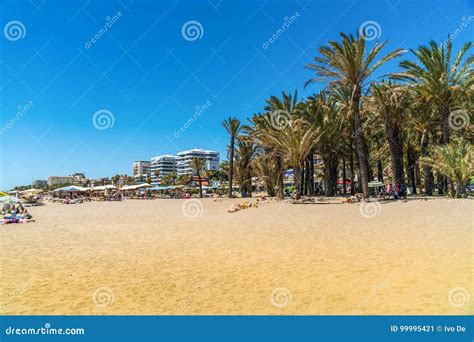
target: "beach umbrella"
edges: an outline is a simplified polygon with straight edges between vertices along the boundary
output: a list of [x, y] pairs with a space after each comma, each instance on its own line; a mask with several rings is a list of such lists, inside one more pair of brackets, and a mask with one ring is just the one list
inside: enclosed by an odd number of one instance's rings
[[34, 194], [41, 193], [44, 191], [41, 189], [28, 189], [21, 192], [23, 194]]
[[68, 192], [85, 191], [88, 189], [86, 188], [85, 188], [77, 186], [65, 186], [67, 187], [60, 188], [53, 190], [56, 192], [61, 192], [63, 191]]
[[105, 185], [103, 186], [97, 186], [92, 188], [91, 190], [96, 191], [100, 191], [112, 189], [118, 189], [113, 185]]
[[16, 204], [22, 202], [17, 197], [13, 196], [3, 196], [1, 197], [0, 198], [0, 203]]
[[373, 181], [371, 182], [370, 183], [369, 181], [368, 186], [373, 188], [375, 187], [384, 186], [384, 183], [383, 183], [379, 181]]
[[156, 186], [148, 189], [151, 191], [161, 191], [170, 189], [172, 187], [166, 186]]

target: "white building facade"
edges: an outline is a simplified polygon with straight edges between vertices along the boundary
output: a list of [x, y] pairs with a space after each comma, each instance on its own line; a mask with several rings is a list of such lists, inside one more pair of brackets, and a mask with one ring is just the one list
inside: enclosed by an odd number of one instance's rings
[[[176, 156], [170, 155], [162, 155], [151, 158], [151, 177], [153, 183], [160, 183], [163, 176], [168, 175], [173, 173], [177, 173], [177, 167]], [[157, 178], [156, 172], [160, 173]]]
[[180, 175], [193, 174], [194, 172], [191, 166], [191, 160], [194, 158], [201, 158], [205, 160], [205, 170], [219, 170], [220, 157], [218, 152], [209, 150], [197, 149], [193, 149], [191, 150], [183, 151], [177, 153], [176, 163], [177, 169], [177, 175], [180, 176]]
[[132, 168], [132, 177], [143, 177], [150, 176], [151, 172], [151, 162], [149, 161], [137, 161], [133, 163]]

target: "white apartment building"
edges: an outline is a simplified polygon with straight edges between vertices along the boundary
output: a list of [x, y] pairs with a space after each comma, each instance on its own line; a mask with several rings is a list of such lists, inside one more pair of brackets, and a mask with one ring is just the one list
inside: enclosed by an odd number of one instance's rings
[[151, 173], [151, 162], [149, 161], [135, 161], [132, 166], [132, 177], [145, 177], [150, 175]]
[[193, 149], [191, 150], [183, 151], [177, 153], [176, 163], [177, 167], [177, 175], [194, 174], [193, 170], [190, 164], [193, 158], [201, 158], [205, 160], [205, 170], [218, 170], [220, 160], [219, 153], [215, 151], [199, 149]]
[[48, 179], [47, 184], [50, 186], [63, 184], [67, 184], [70, 185], [75, 183], [76, 178], [72, 176], [49, 176]]
[[[176, 156], [170, 155], [162, 155], [151, 158], [151, 175], [153, 183], [159, 183], [163, 176], [173, 173], [177, 173], [177, 169]], [[154, 174], [158, 171], [159, 173], [158, 177]]]

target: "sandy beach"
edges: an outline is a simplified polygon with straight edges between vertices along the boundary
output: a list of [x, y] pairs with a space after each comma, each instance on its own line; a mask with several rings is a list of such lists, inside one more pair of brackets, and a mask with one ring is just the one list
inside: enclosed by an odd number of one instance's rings
[[309, 204], [296, 204], [274, 201], [234, 213], [226, 212], [232, 204], [242, 200], [219, 200], [205, 199], [200, 201], [166, 200], [130, 200], [119, 202], [95, 202], [76, 205], [47, 204], [30, 210], [36, 223], [0, 226], [1, 273], [0, 284], [0, 314], [11, 314], [318, 314], [473, 314], [473, 201], [440, 199], [378, 203], [362, 209], [359, 204], [341, 204], [337, 199]]

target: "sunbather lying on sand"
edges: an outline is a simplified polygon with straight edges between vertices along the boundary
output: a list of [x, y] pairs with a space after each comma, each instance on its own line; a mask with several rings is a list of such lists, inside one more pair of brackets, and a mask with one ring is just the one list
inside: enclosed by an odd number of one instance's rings
[[231, 213], [241, 210], [253, 207], [258, 207], [259, 200], [257, 198], [257, 202], [255, 203], [247, 202], [243, 202], [239, 204], [234, 204], [232, 205], [230, 210], [227, 211]]
[[352, 203], [359, 202], [363, 199], [363, 195], [359, 193], [353, 196], [347, 198], [343, 200], [343, 203]]
[[6, 219], [0, 220], [0, 224], [5, 224], [22, 223], [28, 223], [35, 222], [35, 220], [34, 219], [18, 218], [8, 218], [10, 219]]

